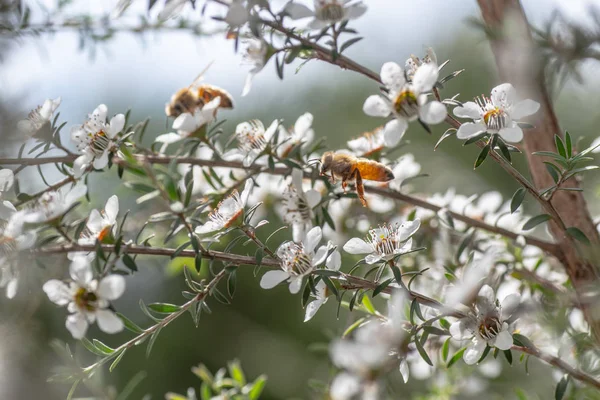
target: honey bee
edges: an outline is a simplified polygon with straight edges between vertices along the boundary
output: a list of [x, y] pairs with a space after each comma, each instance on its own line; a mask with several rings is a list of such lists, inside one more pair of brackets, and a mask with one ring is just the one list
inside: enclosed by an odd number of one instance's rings
[[[383, 164], [370, 159], [357, 157], [348, 154], [329, 152], [325, 152], [322, 157], [321, 162], [320, 175], [329, 177], [334, 184], [337, 178], [341, 179], [343, 189], [346, 193], [347, 181], [355, 178], [357, 194], [363, 206], [367, 207], [367, 202], [364, 196], [364, 192], [363, 179], [381, 182], [386, 182], [394, 179], [394, 175], [391, 169]], [[326, 175], [329, 171], [330, 175]]]
[[167, 116], [172, 117], [176, 117], [184, 113], [194, 113], [197, 108], [204, 105], [219, 96], [221, 100], [219, 108], [233, 109], [233, 100], [231, 95], [224, 89], [208, 84], [200, 84], [206, 69], [186, 88], [183, 88], [177, 91], [172, 97], [170, 103], [167, 104], [165, 110]]

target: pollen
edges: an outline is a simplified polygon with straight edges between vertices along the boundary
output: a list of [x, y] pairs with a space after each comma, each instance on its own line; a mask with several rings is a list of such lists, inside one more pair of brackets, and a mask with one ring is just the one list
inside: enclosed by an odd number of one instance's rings
[[79, 288], [74, 296], [74, 302], [80, 310], [85, 310], [91, 312], [95, 311], [97, 304], [96, 306], [97, 297], [95, 293], [89, 291], [84, 288]]
[[408, 90], [404, 90], [397, 95], [394, 101], [394, 108], [397, 114], [403, 117], [408, 118], [415, 117], [418, 113], [418, 103], [416, 95], [412, 91]]
[[479, 327], [479, 333], [484, 339], [489, 340], [493, 339], [500, 333], [502, 324], [497, 316], [492, 316], [485, 318], [482, 322]]

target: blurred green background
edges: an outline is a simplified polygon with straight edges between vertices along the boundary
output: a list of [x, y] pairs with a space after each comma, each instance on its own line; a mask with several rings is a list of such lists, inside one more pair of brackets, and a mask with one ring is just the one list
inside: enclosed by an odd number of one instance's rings
[[[118, 34], [108, 42], [79, 49], [77, 34], [70, 31], [32, 38], [0, 38], [2, 53], [0, 76], [0, 130], [3, 155], [15, 156], [17, 147], [10, 139], [17, 121], [45, 99], [61, 96], [60, 119], [78, 125], [99, 103], [107, 103], [110, 115], [131, 109], [131, 121], [152, 117], [146, 139], [167, 132], [163, 107], [174, 91], [187, 85], [212, 60], [216, 61], [206, 74], [206, 82], [227, 88], [236, 98], [236, 110], [221, 114], [226, 119], [225, 132], [232, 132], [238, 122], [257, 117], [266, 123], [281, 117], [290, 126], [302, 112], [312, 112], [317, 137], [325, 137], [329, 148], [343, 148], [347, 140], [379, 125], [382, 121], [362, 114], [363, 99], [377, 91], [377, 85], [361, 76], [317, 61], [310, 62], [294, 75], [296, 64], [286, 69], [285, 81], [278, 80], [271, 62], [257, 77], [251, 93], [245, 98], [239, 97], [247, 70], [233, 50], [233, 44], [220, 35], [199, 38], [185, 33]], [[199, 387], [199, 381], [189, 370], [201, 361], [214, 371], [236, 357], [240, 360], [249, 380], [264, 372], [269, 378], [264, 399], [314, 398], [306, 382], [312, 379], [327, 381], [333, 372], [327, 358], [326, 343], [341, 333], [356, 316], [343, 311], [337, 321], [335, 301], [328, 302], [311, 322], [305, 324], [299, 296], [291, 296], [284, 285], [269, 291], [261, 290], [250, 266], [238, 272], [238, 289], [232, 305], [225, 306], [211, 300], [212, 315], [203, 315], [198, 330], [188, 316], [181, 317], [162, 332], [148, 361], [143, 347], [131, 349], [115, 371], [96, 378], [105, 386], [112, 385], [119, 391], [141, 370], [147, 375], [129, 398], [138, 399], [147, 394], [158, 400], [168, 391], [184, 393], [189, 386]], [[488, 92], [498, 82], [490, 50], [483, 33], [465, 21], [479, 14], [474, 1], [427, 0], [420, 2], [379, 0], [367, 2], [370, 11], [353, 25], [365, 39], [350, 49], [347, 55], [377, 72], [384, 61], [404, 62], [411, 53], [421, 57], [428, 45], [434, 48], [440, 61], [452, 59], [445, 72], [466, 68], [465, 72], [447, 85], [441, 95], [450, 97], [459, 92], [461, 101]], [[94, 358], [71, 339], [64, 327], [65, 310], [52, 306], [40, 288], [49, 277], [65, 277], [69, 262], [57, 256], [43, 260], [48, 268], [42, 270], [34, 264], [21, 266], [25, 277], [15, 300], [0, 299], [0, 398], [64, 398], [69, 387], [45, 383], [52, 367], [60, 361], [48, 346], [52, 337], [71, 342], [85, 366]], [[477, 154], [473, 147], [463, 148], [458, 141], [448, 140], [433, 154], [433, 146], [446, 127], [437, 126], [431, 136], [415, 123], [404, 138], [411, 143], [400, 151], [413, 153], [428, 177], [415, 182], [416, 191], [430, 193], [454, 187], [465, 195], [497, 189], [508, 198], [517, 187], [499, 167], [489, 161], [474, 172], [471, 166]], [[114, 304], [117, 309], [144, 327], [149, 323], [137, 306], [138, 301], [182, 303], [181, 291], [185, 288], [181, 271], [166, 258], [138, 258], [139, 272], [128, 278], [126, 294]], [[562, 127], [576, 137], [583, 136], [586, 144], [598, 135], [600, 95], [597, 63], [582, 65], [585, 85], [569, 82], [554, 101]], [[499, 377], [491, 379], [484, 398], [517, 398], [514, 388], [521, 387], [531, 398], [548, 399], [555, 388], [549, 383], [549, 370], [532, 362], [530, 376], [525, 375], [522, 365], [506, 366]], [[114, 168], [105, 174], [94, 174], [90, 181], [91, 204], [82, 206], [80, 212], [101, 207], [112, 194], [119, 195], [122, 215], [127, 208], [144, 216], [160, 210], [145, 205], [141, 211], [135, 203], [136, 194], [122, 185]], [[524, 6], [533, 24], [542, 24], [558, 7], [576, 19], [586, 18], [585, 6], [595, 2], [580, 0], [563, 7], [559, 0], [524, 0]], [[430, 393], [437, 381], [411, 379], [405, 387], [397, 374], [392, 374], [390, 385], [402, 399]], [[113, 2], [79, 2], [68, 10], [74, 13], [110, 11]], [[22, 173], [21, 190], [32, 193], [43, 186], [34, 167]], [[588, 202], [594, 214], [598, 212], [597, 179], [590, 175], [584, 183]], [[93, 328], [89, 335], [115, 346], [131, 338], [130, 333], [108, 336]], [[456, 385], [472, 384], [481, 372], [474, 367], [454, 377]], [[126, 229], [133, 233], [143, 221], [130, 217]], [[252, 254], [254, 249], [238, 247], [237, 251]], [[483, 398], [464, 393], [454, 398]], [[274, 230], [280, 223], [275, 221], [267, 230]], [[522, 169], [525, 164], [519, 159], [515, 164]], [[289, 238], [286, 232], [276, 242]], [[52, 177], [52, 166], [44, 170]], [[533, 204], [524, 204], [534, 213]], [[221, 12], [212, 6], [208, 12]]]

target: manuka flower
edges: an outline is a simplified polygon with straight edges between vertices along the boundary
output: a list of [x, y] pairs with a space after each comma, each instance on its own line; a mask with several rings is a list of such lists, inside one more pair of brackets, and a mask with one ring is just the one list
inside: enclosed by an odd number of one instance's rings
[[42, 195], [32, 209], [26, 211], [24, 218], [25, 222], [30, 223], [38, 223], [54, 221], [61, 217], [74, 205], [77, 200], [86, 194], [88, 188], [81, 182], [77, 182], [69, 191], [63, 190], [47, 192]]
[[[114, 233], [116, 229], [116, 221], [119, 210], [119, 201], [117, 196], [113, 195], [107, 200], [104, 210], [100, 211], [95, 209], [91, 211], [85, 228], [77, 242], [80, 245], [94, 245], [97, 241], [103, 243], [114, 243]], [[69, 258], [73, 259], [78, 256], [87, 254], [84, 252], [68, 253]], [[95, 256], [95, 252], [92, 252], [88, 255], [92, 260]]]
[[468, 316], [457, 321], [451, 325], [450, 332], [453, 338], [459, 340], [469, 339], [470, 341], [463, 355], [464, 361], [470, 365], [474, 364], [481, 358], [486, 346], [495, 347], [501, 350], [506, 350], [510, 349], [513, 343], [513, 338], [508, 327], [512, 321], [511, 317], [518, 307], [520, 302], [520, 294], [512, 294], [508, 296], [499, 305], [496, 299], [494, 291], [490, 286], [484, 285], [479, 292], [474, 309]]
[[373, 264], [380, 261], [388, 261], [398, 255], [408, 252], [412, 249], [412, 236], [420, 228], [420, 219], [412, 221], [407, 221], [401, 224], [387, 225], [383, 225], [369, 231], [369, 236], [366, 241], [360, 238], [352, 238], [344, 245], [343, 249], [350, 254], [368, 254], [365, 259], [368, 264]]
[[250, 91], [254, 77], [262, 70], [270, 57], [269, 46], [267, 42], [260, 38], [251, 37], [242, 41], [245, 46], [245, 50], [242, 63], [251, 66], [251, 68], [247, 75], [244, 87], [242, 92], [242, 96], [246, 96]]
[[381, 80], [388, 92], [381, 95], [373, 95], [367, 98], [363, 106], [363, 111], [368, 115], [378, 117], [386, 117], [393, 115], [394, 119], [386, 124], [384, 130], [385, 144], [390, 147], [397, 145], [408, 127], [408, 122], [419, 119], [426, 124], [436, 124], [442, 122], [446, 116], [446, 108], [441, 102], [437, 101], [428, 102], [426, 93], [432, 90], [439, 76], [438, 66], [432, 62], [423, 64], [417, 68], [412, 81], [408, 82], [402, 69], [399, 65], [393, 62], [386, 62], [381, 69]]
[[262, 122], [258, 120], [249, 120], [251, 121], [241, 123], [237, 125], [235, 134], [238, 144], [238, 148], [231, 151], [224, 155], [225, 158], [242, 158], [244, 166], [248, 167], [258, 160], [261, 154], [268, 146], [278, 128], [279, 120], [274, 120], [266, 131]]
[[16, 294], [18, 284], [19, 272], [16, 260], [19, 251], [31, 248], [35, 244], [36, 234], [34, 231], [23, 231], [24, 219], [24, 212], [20, 211], [12, 214], [4, 228], [0, 230], [0, 288], [5, 288], [7, 298], [13, 298]]
[[516, 121], [537, 112], [540, 106], [539, 103], [529, 99], [518, 101], [515, 88], [510, 83], [505, 83], [493, 88], [490, 98], [483, 96], [474, 100], [476, 102], [466, 102], [461, 106], [454, 108], [454, 113], [457, 117], [464, 118], [470, 118], [475, 122], [467, 122], [462, 124], [457, 131], [457, 138], [462, 139], [468, 139], [483, 133], [497, 134], [507, 142], [515, 143], [521, 141], [523, 137], [523, 131], [518, 125]]
[[77, 257], [72, 262], [70, 268], [70, 275], [72, 280], [68, 284], [62, 281], [54, 279], [46, 282], [43, 286], [43, 290], [51, 301], [60, 306], [66, 306], [71, 314], [67, 317], [66, 326], [75, 339], [82, 339], [85, 335], [90, 324], [97, 321], [99, 328], [106, 333], [116, 333], [122, 331], [124, 327], [122, 320], [110, 308], [110, 301], [117, 300], [125, 291], [125, 280], [123, 276], [114, 274], [98, 279], [94, 279], [92, 269], [86, 257]]
[[311, 189], [305, 192], [303, 189], [302, 178], [303, 180], [303, 171], [295, 168], [292, 172], [292, 184], [285, 190], [282, 202], [283, 219], [285, 223], [292, 226], [293, 234], [293, 241], [300, 242], [312, 225], [312, 220], [314, 216], [313, 209], [321, 200], [321, 195], [318, 191]]
[[283, 10], [294, 20], [310, 17], [314, 18], [308, 25], [308, 29], [322, 29], [332, 24], [355, 19], [361, 16], [366, 12], [367, 8], [361, 1], [351, 3], [351, 0], [314, 0], [314, 11], [304, 5], [293, 2], [289, 2]]
[[305, 146], [313, 140], [315, 133], [312, 127], [313, 120], [314, 118], [312, 114], [307, 112], [300, 116], [289, 130], [281, 125], [279, 127], [278, 141], [280, 145], [277, 150], [279, 156], [283, 158], [287, 157], [294, 146], [300, 145]]
[[235, 190], [227, 197], [219, 203], [217, 207], [209, 215], [208, 220], [205, 224], [198, 227], [194, 230], [198, 234], [204, 234], [217, 231], [231, 226], [243, 213], [247, 201], [253, 186], [253, 182], [252, 179], [246, 179], [245, 187], [241, 195]]
[[282, 243], [277, 250], [277, 255], [280, 260], [282, 270], [272, 270], [264, 274], [260, 282], [260, 286], [264, 289], [270, 289], [284, 281], [289, 281], [289, 289], [292, 294], [298, 293], [301, 287], [303, 278], [309, 274], [319, 265], [327, 261], [329, 269], [337, 269], [340, 267], [334, 268], [341, 259], [337, 256], [327, 256], [331, 246], [322, 246], [315, 252], [316, 247], [321, 240], [322, 236], [321, 228], [317, 226], [311, 229], [300, 243], [289, 241]]
[[420, 66], [424, 64], [432, 63], [438, 66], [437, 57], [434, 51], [430, 46], [426, 50], [426, 55], [421, 59], [415, 55], [411, 55], [405, 62], [405, 67], [406, 75], [409, 80], [413, 79], [415, 73]]
[[18, 122], [17, 127], [19, 131], [29, 137], [34, 135], [46, 124], [51, 122], [54, 113], [62, 101], [60, 97], [53, 100], [51, 99], [47, 99], [42, 106], [40, 106], [30, 112], [27, 118]]
[[16, 212], [16, 208], [14, 206], [11, 202], [6, 200], [2, 200], [4, 193], [11, 189], [14, 183], [14, 173], [9, 169], [0, 169], [0, 220], [8, 220], [13, 213]]
[[107, 109], [106, 105], [102, 104], [96, 108], [83, 125], [74, 127], [71, 131], [71, 139], [76, 145], [81, 154], [75, 161], [73, 166], [75, 177], [80, 177], [87, 168], [91, 165], [96, 169], [103, 169], [108, 165], [109, 157], [109, 153], [115, 150], [115, 145], [114, 140], [118, 133], [124, 129], [125, 118], [123, 114], [117, 114], [107, 124]]
[[185, 139], [204, 126], [210, 123], [215, 119], [217, 111], [221, 102], [221, 97], [217, 96], [203, 106], [196, 108], [193, 114], [191, 113], [182, 113], [173, 122], [172, 126], [177, 132], [173, 132], [160, 135], [154, 140], [157, 142], [163, 143], [161, 150], [162, 153], [169, 144]]

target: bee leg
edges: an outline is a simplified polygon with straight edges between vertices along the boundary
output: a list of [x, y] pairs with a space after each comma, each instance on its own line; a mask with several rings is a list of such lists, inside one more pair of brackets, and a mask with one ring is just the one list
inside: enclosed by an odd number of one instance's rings
[[368, 204], [364, 196], [364, 188], [362, 180], [360, 173], [357, 168], [357, 170], [355, 170], [356, 180], [356, 188], [358, 196], [363, 206], [367, 208]]

